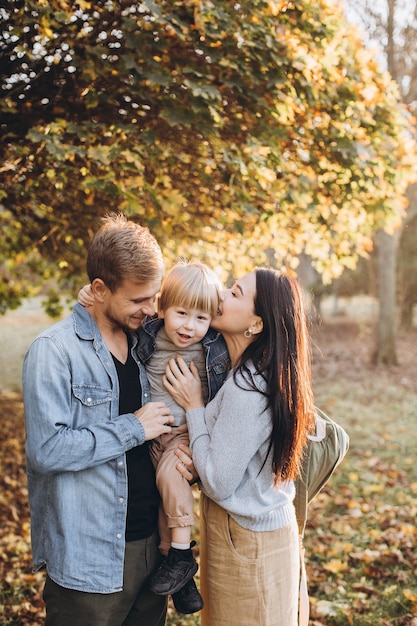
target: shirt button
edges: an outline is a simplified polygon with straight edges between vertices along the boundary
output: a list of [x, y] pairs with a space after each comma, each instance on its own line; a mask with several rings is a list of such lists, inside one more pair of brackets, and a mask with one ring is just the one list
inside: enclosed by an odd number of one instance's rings
[[89, 396], [89, 399], [88, 397], [86, 401], [89, 405], [90, 404], [92, 400]]
[[123, 503], [124, 502], [124, 498], [120, 497], [119, 499], [119, 503]]
[[121, 533], [119, 533], [115, 536], [119, 539], [122, 537]]
[[119, 461], [118, 464], [119, 467], [122, 467], [123, 465], [123, 461]]

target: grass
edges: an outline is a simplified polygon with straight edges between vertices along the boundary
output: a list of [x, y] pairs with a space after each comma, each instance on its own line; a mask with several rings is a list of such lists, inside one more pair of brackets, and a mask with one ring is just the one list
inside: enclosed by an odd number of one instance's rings
[[21, 372], [24, 356], [32, 340], [43, 330], [52, 324], [56, 320], [53, 320], [44, 313], [41, 307], [41, 297], [28, 300], [26, 300], [20, 308], [14, 311], [10, 311], [5, 315], [0, 317], [0, 391], [21, 391]]
[[[373, 368], [367, 364], [373, 337], [369, 327], [360, 323], [324, 328], [317, 340], [324, 352], [316, 363], [315, 392], [317, 405], [345, 426], [350, 436], [350, 448], [346, 458], [322, 493], [311, 503], [305, 541], [311, 604], [311, 624], [319, 626], [417, 626], [416, 548], [417, 476], [415, 457], [417, 434], [416, 406], [417, 394], [416, 331], [398, 338], [398, 353], [401, 364], [398, 368]], [[319, 340], [326, 333], [326, 340]]]
[[[355, 309], [362, 315], [359, 323], [346, 323], [343, 317], [324, 326], [316, 338], [315, 363], [315, 392], [317, 405], [342, 424], [350, 434], [350, 448], [347, 456], [329, 483], [311, 504], [305, 537], [306, 559], [311, 605], [310, 626], [417, 626], [417, 557], [416, 550], [417, 470], [415, 459], [417, 432], [416, 408], [417, 404], [417, 337], [415, 331], [400, 340], [399, 355], [402, 365], [398, 368], [372, 368], [367, 365], [370, 337], [364, 306], [358, 307], [356, 302]], [[51, 321], [39, 311], [39, 307], [27, 305], [24, 309], [7, 314], [0, 326], [0, 399], [3, 417], [1, 436], [3, 454], [0, 454], [0, 503], [2, 511], [0, 538], [0, 623], [4, 626], [40, 626], [43, 622], [43, 607], [40, 594], [44, 574], [33, 575], [30, 570], [29, 522], [24, 467], [22, 407], [20, 393], [20, 370], [24, 353], [32, 338]], [[199, 626], [199, 615], [178, 616], [170, 604], [166, 626]]]

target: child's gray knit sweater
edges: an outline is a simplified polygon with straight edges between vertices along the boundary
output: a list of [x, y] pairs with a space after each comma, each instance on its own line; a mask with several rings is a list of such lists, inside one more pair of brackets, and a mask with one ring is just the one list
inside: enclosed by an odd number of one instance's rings
[[[244, 528], [259, 531], [275, 530], [283, 527], [293, 520], [295, 515], [292, 501], [295, 493], [294, 483], [290, 481], [275, 487], [271, 463], [271, 452], [265, 462], [272, 430], [271, 412], [266, 409], [266, 399], [260, 392], [251, 390], [239, 374], [238, 380], [243, 389], [235, 384], [232, 372], [225, 383], [212, 401], [204, 408], [191, 410], [186, 414], [194, 463], [199, 474], [203, 492], [225, 509]], [[265, 388], [265, 383], [258, 374], [256, 380], [259, 388]]]

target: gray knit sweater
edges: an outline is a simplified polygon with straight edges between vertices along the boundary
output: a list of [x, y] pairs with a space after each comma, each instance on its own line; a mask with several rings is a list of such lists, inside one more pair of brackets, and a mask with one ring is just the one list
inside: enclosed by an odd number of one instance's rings
[[[232, 372], [213, 400], [205, 408], [190, 410], [186, 415], [194, 463], [200, 477], [202, 491], [227, 511], [242, 527], [256, 531], [267, 531], [282, 528], [295, 518], [293, 502], [295, 491], [294, 483], [289, 481], [274, 488], [274, 478], [271, 466], [271, 452], [264, 464], [272, 431], [271, 413], [266, 408], [266, 398], [259, 392], [250, 389], [239, 375], [239, 382], [245, 389], [240, 388], [234, 381]], [[255, 377], [259, 388], [264, 389], [265, 383], [259, 375]]]
[[165, 402], [174, 417], [174, 426], [179, 426], [186, 423], [185, 411], [179, 406], [175, 402], [171, 395], [165, 388], [163, 384], [163, 377], [170, 358], [174, 357], [178, 354], [183, 358], [188, 365], [193, 361], [198, 370], [201, 381], [204, 401], [206, 402], [208, 397], [208, 386], [205, 359], [201, 341], [196, 344], [185, 348], [177, 347], [168, 339], [164, 327], [161, 327], [155, 338], [155, 350], [152, 356], [146, 363], [146, 371], [150, 387], [151, 397], [152, 401], [160, 401]]

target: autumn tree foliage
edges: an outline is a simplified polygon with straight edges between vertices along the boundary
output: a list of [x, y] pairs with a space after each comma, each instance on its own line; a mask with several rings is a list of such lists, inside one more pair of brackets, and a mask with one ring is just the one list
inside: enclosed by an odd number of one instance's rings
[[[374, 364], [397, 365], [396, 336], [398, 326], [409, 330], [413, 322], [412, 310], [417, 301], [413, 273], [408, 271], [413, 264], [413, 253], [408, 244], [409, 234], [415, 227], [415, 218], [417, 214], [416, 184], [409, 186], [406, 193], [409, 203], [401, 222], [394, 231], [382, 229], [376, 234], [374, 254], [378, 258], [377, 287], [379, 303], [379, 313], [375, 336], [375, 344], [371, 357]], [[348, 16], [362, 26], [365, 44], [377, 50], [381, 65], [386, 68], [398, 85], [401, 98], [410, 111], [417, 112], [417, 62], [416, 57], [417, 3], [406, 0], [381, 0], [376, 3], [371, 0], [347, 0]], [[413, 132], [417, 131], [416, 124]]]
[[63, 285], [73, 289], [84, 268], [85, 249], [102, 215], [120, 210], [147, 226], [156, 235], [168, 259], [180, 254], [220, 264], [224, 272], [256, 263], [294, 266], [301, 251], [311, 256], [317, 270], [327, 277], [338, 274], [370, 246], [372, 233], [383, 224], [397, 222], [405, 205], [404, 192], [417, 162], [409, 115], [399, 101], [396, 86], [363, 46], [354, 28], [346, 23], [339, 3], [326, 0], [167, 1], [10, 0], [1, 7], [0, 71], [2, 75], [1, 121], [0, 256], [0, 310], [16, 304], [29, 288], [50, 277], [59, 278]]

